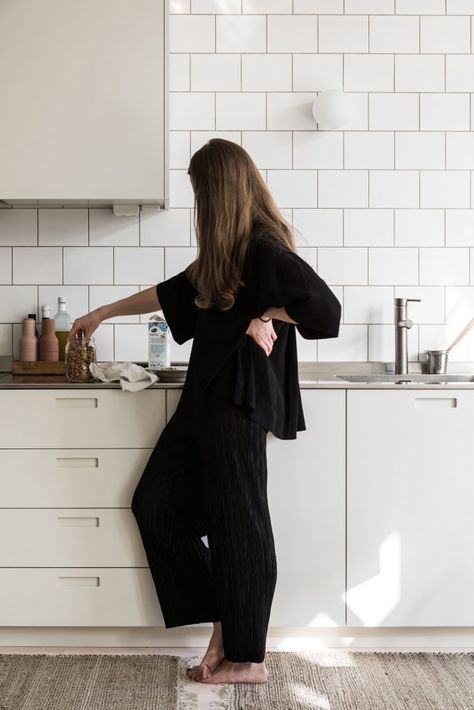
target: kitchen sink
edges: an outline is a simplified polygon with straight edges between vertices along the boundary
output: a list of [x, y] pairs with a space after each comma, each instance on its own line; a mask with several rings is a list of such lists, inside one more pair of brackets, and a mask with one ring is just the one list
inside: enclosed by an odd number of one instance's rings
[[450, 374], [432, 374], [416, 373], [400, 374], [378, 373], [379, 374], [343, 375], [334, 375], [339, 379], [351, 382], [355, 382], [394, 383], [394, 384], [407, 382], [431, 384], [457, 382], [474, 382], [474, 375]]

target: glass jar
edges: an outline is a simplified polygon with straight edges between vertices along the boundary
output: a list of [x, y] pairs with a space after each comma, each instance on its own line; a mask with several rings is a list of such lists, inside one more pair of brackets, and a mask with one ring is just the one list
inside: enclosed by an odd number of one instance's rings
[[87, 339], [83, 336], [79, 335], [71, 338], [66, 342], [65, 349], [65, 373], [68, 380], [72, 382], [94, 382], [94, 377], [90, 371], [89, 366], [91, 362], [96, 362], [96, 350], [93, 337]]

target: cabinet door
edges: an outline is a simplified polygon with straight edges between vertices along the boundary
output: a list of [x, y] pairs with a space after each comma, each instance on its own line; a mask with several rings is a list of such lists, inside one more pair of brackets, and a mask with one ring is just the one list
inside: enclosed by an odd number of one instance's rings
[[277, 555], [277, 580], [270, 621], [271, 626], [296, 626], [303, 627], [344, 625], [345, 543], [345, 390], [301, 389], [307, 430], [298, 433], [296, 440], [279, 440], [269, 432], [267, 452], [269, 505]]
[[474, 487], [471, 440], [474, 423], [474, 391], [447, 389], [441, 385], [438, 390], [347, 390], [347, 583], [348, 626], [453, 626], [474, 624], [474, 564], [472, 560], [474, 541], [473, 505]]
[[0, 568], [27, 567], [58, 567], [62, 566], [75, 567], [146, 567], [148, 564], [141, 537], [134, 516], [129, 508], [88, 508], [44, 508], [2, 509], [0, 516]]
[[152, 448], [115, 449], [111, 448], [83, 449], [0, 449], [0, 499], [2, 508], [126, 508], [130, 506], [134, 490], [144, 470], [152, 452]]
[[165, 626], [150, 570], [146, 568], [135, 568], [65, 567], [25, 568], [0, 568], [0, 625], [9, 627], [52, 626], [102, 627]]
[[21, 390], [0, 389], [0, 448], [153, 448], [165, 424], [165, 389], [149, 388], [135, 392], [127, 392], [117, 388], [103, 388], [99, 387], [88, 388]]
[[2, 109], [0, 113], [0, 198], [11, 202], [49, 200], [63, 204], [78, 200], [109, 204], [116, 201], [151, 202], [166, 206], [168, 182], [166, 44], [168, 2], [161, 0], [23, 0], [19, 2], [2, 2], [0, 13], [0, 65], [2, 69]]
[[182, 394], [182, 388], [166, 388], [166, 421], [168, 422], [171, 418], [175, 411], [177, 407]]

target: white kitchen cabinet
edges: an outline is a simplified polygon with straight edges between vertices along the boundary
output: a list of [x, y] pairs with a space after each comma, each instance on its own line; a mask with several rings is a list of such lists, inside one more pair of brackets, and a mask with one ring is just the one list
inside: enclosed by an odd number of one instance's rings
[[[270, 618], [270, 626], [330, 627], [344, 625], [345, 545], [345, 390], [302, 389], [301, 393], [307, 429], [298, 433], [296, 440], [280, 440], [269, 432], [267, 440], [267, 465], [269, 506], [277, 556], [277, 580]], [[168, 390], [168, 420], [174, 411], [179, 399], [179, 390]]]
[[182, 388], [168, 388], [166, 391], [166, 418], [168, 422], [174, 413], [181, 397], [182, 392]]
[[133, 393], [101, 386], [88, 388], [0, 389], [0, 626], [162, 626], [163, 620], [138, 526], [130, 508], [133, 492], [166, 422], [166, 389], [150, 388]]
[[277, 555], [277, 581], [270, 619], [270, 626], [328, 627], [345, 625], [344, 599], [345, 579], [345, 390], [301, 389], [307, 430], [298, 433], [296, 440], [279, 440], [269, 432], [267, 450], [269, 503]]
[[149, 568], [68, 568], [0, 568], [0, 626], [32, 627], [41, 626], [107, 627], [164, 626], [164, 622]]
[[46, 202], [56, 204], [75, 204], [150, 203], [168, 207], [168, 2], [163, 0], [19, 0], [0, 3], [0, 65], [2, 69], [2, 109], [0, 113], [0, 200], [15, 204]]
[[[152, 452], [152, 448], [137, 448], [125, 449], [121, 448], [47, 449], [0, 449], [0, 499], [2, 508], [116, 508], [129, 507], [134, 490]], [[159, 421], [155, 434], [156, 440], [162, 427]]]
[[2, 509], [0, 517], [0, 567], [84, 567], [146, 567], [148, 563], [134, 516], [129, 508], [107, 509], [75, 508]]
[[473, 517], [474, 483], [471, 440], [474, 420], [474, 391], [447, 389], [439, 384], [438, 389], [384, 390], [347, 390], [347, 622], [349, 626], [387, 627], [396, 626], [461, 626], [474, 624], [474, 565], [472, 555], [474, 544], [474, 521]]
[[0, 408], [2, 424], [0, 428], [0, 448], [136, 448], [149, 448], [154, 446], [165, 421], [165, 390], [148, 388], [137, 392], [127, 392], [120, 389], [76, 388], [65, 389], [19, 390], [0, 389]]

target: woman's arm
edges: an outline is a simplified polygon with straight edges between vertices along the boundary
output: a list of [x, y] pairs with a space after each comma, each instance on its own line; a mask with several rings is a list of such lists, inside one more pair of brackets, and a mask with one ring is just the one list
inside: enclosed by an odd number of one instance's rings
[[338, 337], [341, 314], [341, 304], [326, 283], [299, 254], [274, 243], [272, 239], [258, 239], [256, 243], [254, 275], [254, 288], [253, 301], [255, 307], [251, 314], [254, 317], [261, 316], [294, 324], [302, 337], [308, 339], [318, 339]]
[[155, 285], [131, 295], [109, 304], [101, 306], [97, 309], [101, 314], [102, 320], [117, 316], [132, 315], [147, 313], [161, 309]]
[[129, 315], [136, 315], [161, 310], [161, 308], [158, 298], [156, 286], [152, 286], [122, 299], [99, 307], [74, 321], [69, 334], [69, 339], [77, 335], [79, 330], [82, 330], [86, 339], [89, 339], [102, 321], [116, 316]]
[[291, 319], [286, 311], [285, 307], [272, 307], [267, 309], [267, 310], [261, 317], [265, 319], [271, 318], [274, 319], [286, 322], [293, 324], [297, 324], [297, 322]]

